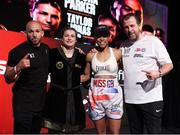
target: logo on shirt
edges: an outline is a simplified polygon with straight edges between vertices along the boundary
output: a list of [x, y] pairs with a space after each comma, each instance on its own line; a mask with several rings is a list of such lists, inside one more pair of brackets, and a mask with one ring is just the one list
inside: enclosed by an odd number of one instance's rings
[[29, 53], [29, 58], [31, 59], [35, 58], [35, 54], [33, 53]]
[[64, 66], [63, 62], [59, 61], [56, 63], [56, 68], [58, 69], [62, 69]]
[[145, 52], [145, 48], [137, 48], [136, 47], [135, 52]]
[[98, 87], [105, 87], [110, 88], [114, 87], [114, 80], [106, 80], [101, 79], [97, 80], [94, 80], [93, 82], [93, 86]]
[[133, 51], [135, 52], [134, 57], [143, 57], [144, 55], [144, 53], [146, 49], [144, 48], [137, 48]]
[[130, 52], [130, 48], [125, 48], [124, 51], [125, 55], [126, 54]]
[[107, 83], [107, 87], [109, 88], [114, 87], [114, 80], [108, 80]]
[[110, 65], [105, 65], [107, 66], [96, 66], [96, 72], [103, 71], [110, 71]]
[[143, 55], [141, 54], [134, 54], [134, 57], [143, 57]]
[[124, 53], [123, 57], [129, 57], [129, 54], [131, 49], [130, 48], [126, 48], [124, 49]]
[[80, 69], [82, 68], [81, 65], [77, 64], [75, 64], [75, 68], [76, 67]]

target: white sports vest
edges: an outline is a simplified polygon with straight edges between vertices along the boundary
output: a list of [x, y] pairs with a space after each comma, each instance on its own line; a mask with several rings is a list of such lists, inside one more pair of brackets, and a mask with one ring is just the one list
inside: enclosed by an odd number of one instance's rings
[[117, 77], [118, 67], [117, 61], [114, 55], [112, 48], [110, 48], [110, 57], [104, 62], [99, 61], [96, 56], [97, 54], [97, 53], [95, 54], [92, 60], [92, 71], [93, 71], [95, 76], [102, 75], [111, 75]]

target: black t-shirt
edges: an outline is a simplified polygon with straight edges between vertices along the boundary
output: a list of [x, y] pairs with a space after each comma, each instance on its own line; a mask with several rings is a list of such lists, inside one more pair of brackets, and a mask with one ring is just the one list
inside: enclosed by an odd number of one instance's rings
[[49, 58], [49, 47], [43, 43], [38, 47], [35, 47], [27, 42], [24, 42], [10, 51], [8, 60], [7, 65], [13, 67], [18, 64], [18, 62], [28, 53], [31, 55], [29, 56], [30, 62], [30, 67], [22, 70], [17, 81], [15, 83], [13, 87], [13, 105], [16, 106], [22, 105], [21, 107], [25, 109], [30, 109], [37, 110], [41, 109], [44, 103], [45, 93], [46, 83], [48, 74]]

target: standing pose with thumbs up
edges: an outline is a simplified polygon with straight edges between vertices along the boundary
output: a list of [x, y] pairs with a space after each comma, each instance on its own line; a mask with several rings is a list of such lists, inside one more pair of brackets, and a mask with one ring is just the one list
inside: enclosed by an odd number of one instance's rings
[[7, 83], [15, 83], [12, 89], [13, 93], [13, 106], [14, 126], [14, 133], [40, 133], [41, 123], [41, 111], [44, 103], [46, 84], [48, 74], [49, 54], [49, 47], [43, 43], [40, 42], [44, 34], [41, 25], [36, 21], [31, 21], [27, 23], [26, 28], [27, 41], [23, 43], [12, 49], [9, 53], [7, 65], [6, 70], [4, 76]]

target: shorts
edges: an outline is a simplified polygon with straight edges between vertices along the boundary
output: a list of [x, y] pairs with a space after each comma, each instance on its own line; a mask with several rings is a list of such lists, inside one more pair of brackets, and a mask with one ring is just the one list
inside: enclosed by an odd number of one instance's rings
[[108, 79], [94, 78], [92, 79], [91, 80], [91, 85], [89, 89], [89, 107], [88, 111], [90, 116], [92, 120], [99, 120], [106, 116], [107, 117], [113, 119], [121, 119], [121, 118], [123, 114], [123, 96], [121, 87], [120, 87], [118, 82], [117, 79]]

